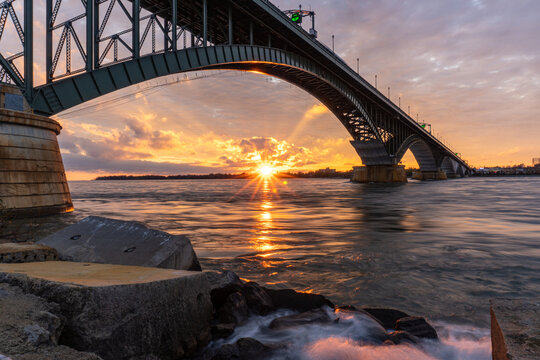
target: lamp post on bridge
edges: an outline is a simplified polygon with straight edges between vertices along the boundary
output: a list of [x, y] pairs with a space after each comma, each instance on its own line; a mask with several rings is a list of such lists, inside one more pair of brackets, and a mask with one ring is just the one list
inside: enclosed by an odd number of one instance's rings
[[335, 35], [332, 35], [332, 50], [335, 54]]
[[375, 88], [377, 89], [378, 88], [377, 85], [377, 73], [375, 76]]

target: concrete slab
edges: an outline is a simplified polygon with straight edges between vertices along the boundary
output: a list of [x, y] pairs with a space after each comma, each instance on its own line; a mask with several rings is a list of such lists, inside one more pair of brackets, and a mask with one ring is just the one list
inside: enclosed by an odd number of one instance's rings
[[492, 352], [492, 356], [494, 360], [535, 360], [540, 359], [540, 299], [529, 300], [507, 299], [490, 299]]
[[48, 246], [27, 242], [21, 243], [8, 243], [0, 244], [0, 263], [20, 263], [38, 261], [58, 260], [58, 255], [56, 250]]
[[67, 227], [37, 242], [55, 248], [58, 252], [60, 259], [68, 261], [141, 266], [185, 270], [201, 270], [200, 265], [190, 241], [187, 237], [179, 235], [172, 235], [164, 232], [151, 229], [138, 222], [130, 222], [92, 216], [86, 218], [75, 224]]
[[212, 308], [209, 285], [204, 273], [143, 267], [50, 261], [20, 264], [0, 264], [0, 282], [19, 287], [25, 292], [39, 296], [50, 302], [59, 304], [60, 314], [67, 320], [59, 342], [77, 350], [95, 352], [104, 359], [120, 360], [153, 355], [159, 358], [172, 359], [191, 354], [198, 348], [206, 345], [210, 338], [210, 324], [212, 317]]

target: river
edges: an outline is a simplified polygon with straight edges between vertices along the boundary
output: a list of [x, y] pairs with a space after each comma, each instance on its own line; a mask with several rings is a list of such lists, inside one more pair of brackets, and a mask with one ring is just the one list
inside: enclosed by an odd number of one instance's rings
[[391, 185], [377, 184], [356, 184], [343, 179], [200, 180], [156, 181], [85, 181], [69, 183], [76, 209], [73, 213], [35, 220], [39, 226], [33, 232], [41, 235], [90, 215], [97, 215], [126, 220], [138, 220], [154, 228], [176, 234], [188, 235], [205, 269], [231, 269], [240, 276], [266, 285], [324, 294], [337, 304], [394, 307], [413, 314], [425, 316], [442, 329], [459, 335], [468, 334], [479, 343], [470, 346], [487, 350], [489, 346], [489, 299], [495, 297], [534, 298], [540, 295], [540, 177], [499, 177], [495, 178], [472, 178]]

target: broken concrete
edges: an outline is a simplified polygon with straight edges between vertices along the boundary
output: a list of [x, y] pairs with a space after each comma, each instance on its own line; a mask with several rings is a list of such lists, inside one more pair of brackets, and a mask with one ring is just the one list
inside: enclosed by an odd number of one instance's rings
[[151, 229], [138, 222], [130, 222], [92, 216], [86, 218], [75, 224], [67, 227], [54, 234], [42, 239], [38, 243], [55, 248], [62, 260], [68, 261], [140, 266], [182, 270], [201, 270], [198, 260], [190, 241], [187, 237], [179, 235], [172, 235], [164, 232]]
[[540, 359], [540, 303], [539, 299], [533, 300], [503, 299], [490, 299], [492, 354], [493, 360], [527, 360]]
[[20, 263], [38, 261], [47, 261], [58, 260], [58, 255], [56, 250], [48, 246], [27, 242], [22, 243], [8, 243], [0, 244], [0, 263]]
[[0, 264], [0, 282], [20, 287], [24, 291], [41, 297], [50, 302], [59, 304], [59, 312], [66, 321], [59, 342], [81, 351], [93, 351], [104, 359], [119, 360], [147, 356], [155, 356], [162, 359], [174, 359], [191, 354], [210, 340], [210, 322], [212, 318], [212, 306], [210, 298], [210, 289], [205, 275], [201, 272], [191, 272], [141, 267], [51, 261], [47, 262], [18, 264]]

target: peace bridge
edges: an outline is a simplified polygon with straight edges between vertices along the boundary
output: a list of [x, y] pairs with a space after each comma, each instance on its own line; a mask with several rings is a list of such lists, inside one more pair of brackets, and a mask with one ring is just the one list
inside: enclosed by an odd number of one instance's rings
[[[71, 210], [72, 204], [56, 136], [60, 134], [61, 126], [49, 117], [80, 104], [129, 86], [167, 75], [192, 71], [221, 69], [259, 72], [282, 79], [303, 89], [323, 103], [339, 120], [352, 136], [352, 144], [365, 166], [355, 169], [353, 180], [361, 182], [407, 182], [403, 167], [398, 164], [409, 148], [419, 164], [420, 171], [414, 175], [419, 179], [444, 179], [448, 177], [467, 176], [472, 170], [464, 160], [365, 80], [330, 49], [318, 41], [314, 27], [308, 32], [296, 23], [311, 12], [300, 11], [286, 14], [267, 0], [84, 0], [67, 5], [67, 0], [46, 0], [45, 19], [35, 18], [32, 0], [7, 0], [0, 4], [0, 80], [3, 84], [0, 99], [0, 206], [24, 214], [42, 214]], [[34, 42], [45, 43], [45, 82], [36, 85], [34, 73]], [[2, 37], [8, 24], [14, 35]], [[45, 24], [44, 30], [34, 29], [36, 22]]]

